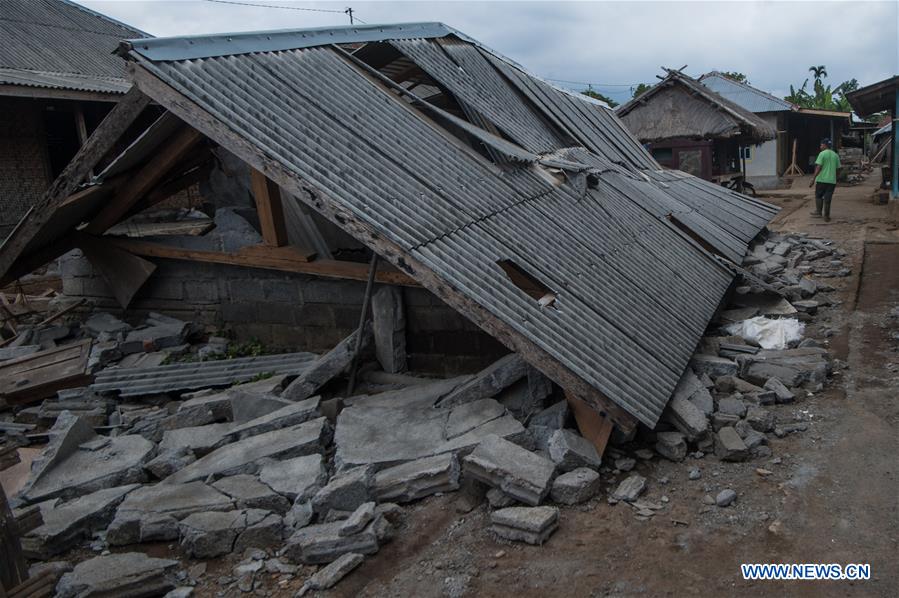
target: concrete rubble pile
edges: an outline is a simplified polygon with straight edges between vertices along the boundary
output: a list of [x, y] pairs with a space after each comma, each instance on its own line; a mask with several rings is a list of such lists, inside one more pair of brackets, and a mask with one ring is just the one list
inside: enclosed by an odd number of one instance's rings
[[[516, 355], [507, 356], [477, 374], [438, 380], [362, 369], [359, 389], [349, 397], [341, 389], [355, 335], [327, 354], [313, 357], [301, 371], [258, 376], [233, 385], [128, 396], [125, 385], [113, 390], [92, 386], [60, 391], [57, 397], [3, 415], [7, 422], [47, 428], [45, 445], [24, 486], [11, 498], [17, 513], [36, 505], [44, 521], [22, 539], [28, 558], [48, 560], [85, 546], [100, 554], [66, 570], [57, 587], [60, 596], [126, 592], [138, 585], [186, 596], [203, 576], [195, 562], [233, 554], [245, 556], [221, 585], [251, 593], [263, 575], [278, 575], [282, 585], [307, 571], [300, 593], [330, 588], [396, 536], [403, 523], [403, 504], [471, 487], [485, 506], [484, 528], [498, 540], [541, 545], [548, 541], [565, 515], [559, 508], [595, 500], [606, 487], [608, 502], [629, 504], [646, 521], [666, 506], [645, 498], [649, 480], [633, 469], [656, 454], [675, 463], [712, 454], [722, 461], [747, 461], [772, 455], [768, 439], [806, 430], [808, 422], [782, 420], [778, 408], [820, 391], [836, 366], [826, 350], [810, 338], [781, 349], [766, 349], [724, 330], [727, 325], [761, 315], [809, 320], [834, 303], [822, 278], [848, 275], [843, 253], [824, 240], [772, 235], [748, 254], [746, 278], [700, 345], [655, 431], [642, 428], [629, 436], [616, 433], [604, 455], [581, 436], [562, 394], [549, 383], [531, 383], [540, 375]], [[131, 368], [148, 371], [181, 354], [207, 359], [228, 353], [229, 342], [215, 337], [190, 345], [199, 335], [191, 324], [154, 314], [138, 329], [108, 314], [92, 314], [79, 328], [96, 340], [91, 357], [98, 371]], [[176, 543], [184, 560], [156, 559], [140, 554], [140, 543]], [[22, 432], [5, 429], [6, 441], [22, 440]], [[366, 346], [373, 342], [371, 329], [365, 327]], [[731, 505], [734, 498], [722, 497], [718, 504]]]

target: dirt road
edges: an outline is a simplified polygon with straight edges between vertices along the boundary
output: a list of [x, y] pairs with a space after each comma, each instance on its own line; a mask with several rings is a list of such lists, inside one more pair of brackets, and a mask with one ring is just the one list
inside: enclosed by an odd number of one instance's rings
[[[656, 460], [638, 463], [637, 470], [651, 480], [647, 497], [668, 506], [649, 521], [639, 521], [629, 506], [607, 504], [603, 497], [581, 507], [563, 509], [561, 528], [542, 548], [499, 543], [487, 534], [487, 510], [484, 504], [462, 515], [464, 494], [433, 499], [410, 509], [409, 522], [398, 538], [339, 585], [333, 596], [751, 596], [767, 593], [794, 596], [898, 596], [899, 592], [899, 352], [899, 318], [888, 315], [899, 302], [899, 231], [887, 217], [887, 208], [870, 203], [871, 185], [837, 189], [829, 225], [808, 215], [813, 201], [800, 180], [795, 189], [772, 200], [785, 208], [771, 228], [834, 239], [852, 257], [853, 275], [832, 283], [840, 288], [831, 295], [843, 303], [816, 318], [807, 335], [822, 339], [824, 329], [834, 330], [828, 343], [836, 358], [847, 365], [822, 392], [777, 409], [778, 420], [809, 421], [808, 431], [772, 441], [773, 458], [732, 464], [708, 457], [677, 464]], [[856, 582], [744, 582], [739, 564], [744, 563], [870, 563], [872, 580]], [[703, 504], [703, 497], [728, 487], [738, 491], [737, 506], [724, 509]], [[697, 466], [702, 472], [701, 480], [688, 480], [688, 470]], [[758, 475], [756, 467], [772, 471], [771, 475]]]

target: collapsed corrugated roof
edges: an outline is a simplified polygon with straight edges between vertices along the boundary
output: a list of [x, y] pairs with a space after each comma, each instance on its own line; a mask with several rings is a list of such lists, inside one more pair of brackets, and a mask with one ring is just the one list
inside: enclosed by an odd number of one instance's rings
[[732, 79], [717, 71], [713, 71], [700, 77], [699, 82], [721, 96], [745, 109], [754, 113], [781, 111], [791, 111], [795, 109], [793, 104], [749, 85]]
[[0, 5], [0, 84], [31, 87], [122, 94], [129, 88], [121, 60], [112, 54], [120, 39], [146, 36], [143, 32], [71, 2], [60, 0], [3, 0]]
[[[417, 24], [131, 41], [123, 47], [136, 86], [170, 112], [239, 157], [390, 261], [567, 389], [581, 396], [626, 429], [635, 419], [654, 426], [735, 274], [726, 262], [703, 247], [739, 263], [750, 240], [762, 230], [777, 209], [681, 173], [663, 172], [610, 110], [557, 89], [443, 24]], [[333, 43], [370, 42], [352, 54]]]
[[739, 137], [747, 142], [756, 143], [775, 138], [775, 130], [752, 112], [716, 93], [699, 82], [679, 71], [668, 69], [668, 75], [649, 90], [618, 108], [617, 113], [637, 138], [644, 142], [655, 142], [679, 138], [719, 139]]

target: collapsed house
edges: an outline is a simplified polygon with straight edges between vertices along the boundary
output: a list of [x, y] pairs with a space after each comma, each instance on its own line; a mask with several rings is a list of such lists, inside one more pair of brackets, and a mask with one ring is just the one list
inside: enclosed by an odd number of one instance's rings
[[[621, 429], [655, 425], [702, 334], [729, 289], [749, 245], [777, 209], [680, 172], [662, 170], [609, 110], [553, 87], [444, 24], [423, 24], [131, 40], [119, 48], [134, 86], [82, 148], [37, 207], [26, 216], [0, 249], [0, 270], [5, 284], [77, 246], [104, 276], [114, 295], [126, 306], [156, 268], [148, 259], [198, 261], [354, 280], [366, 280], [370, 267], [362, 262], [319, 257], [313, 248], [287, 245], [284, 203], [301, 202], [390, 264], [375, 273], [377, 283], [420, 285]], [[205, 176], [216, 150], [232, 153], [251, 168], [261, 243], [233, 250], [193, 250], [188, 243], [137, 240], [109, 235], [114, 226]], [[145, 132], [131, 126], [147, 109], [163, 111]]]

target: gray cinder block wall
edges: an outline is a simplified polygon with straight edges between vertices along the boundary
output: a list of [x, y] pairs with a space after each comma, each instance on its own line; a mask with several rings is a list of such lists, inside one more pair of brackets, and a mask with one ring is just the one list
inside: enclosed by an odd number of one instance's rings
[[[365, 282], [331, 279], [259, 269], [171, 260], [154, 260], [158, 268], [123, 315], [106, 283], [79, 251], [75, 250], [60, 259], [60, 269], [65, 295], [87, 298], [97, 307], [136, 321], [148, 312], [153, 311], [230, 330], [238, 341], [257, 340], [272, 349], [324, 352], [330, 349], [356, 328], [364, 294]], [[406, 318], [406, 343], [410, 370], [445, 375], [477, 371], [509, 351], [503, 346], [425, 289], [403, 287], [402, 294]]]

